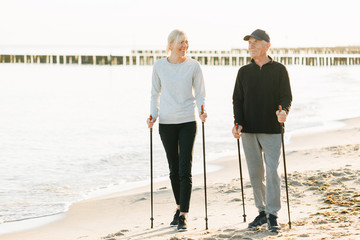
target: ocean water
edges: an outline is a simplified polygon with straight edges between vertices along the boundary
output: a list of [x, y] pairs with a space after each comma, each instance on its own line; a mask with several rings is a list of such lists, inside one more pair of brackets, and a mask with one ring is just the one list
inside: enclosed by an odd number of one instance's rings
[[[149, 109], [152, 66], [89, 66], [53, 65], [0, 64], [0, 223], [6, 224], [16, 221], [52, 215], [66, 211], [72, 203], [99, 195], [123, 190], [141, 184], [149, 184], [149, 131], [146, 125]], [[305, 130], [310, 128], [335, 127], [334, 121], [347, 118], [360, 116], [360, 66], [315, 67], [303, 66], [288, 66], [293, 94], [293, 106], [286, 125], [287, 133]], [[237, 154], [236, 144], [230, 131], [233, 125], [232, 102], [232, 94], [238, 67], [217, 67], [203, 66], [207, 95], [207, 109], [209, 117], [206, 126], [206, 153], [208, 162], [220, 157]], [[153, 137], [154, 157], [154, 175], [156, 179], [168, 178], [168, 169], [164, 152], [158, 133], [158, 125], [155, 125]], [[201, 126], [198, 121], [198, 134], [195, 145], [193, 174], [202, 173], [202, 151]], [[209, 171], [216, 169], [209, 164]]]

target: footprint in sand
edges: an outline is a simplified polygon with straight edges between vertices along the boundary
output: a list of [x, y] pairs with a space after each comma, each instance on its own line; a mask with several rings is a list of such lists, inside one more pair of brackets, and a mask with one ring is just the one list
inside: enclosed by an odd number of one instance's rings
[[233, 236], [230, 234], [220, 234], [215, 236], [217, 237], [213, 239], [220, 239], [218, 238], [225, 239], [229, 239]]
[[147, 198], [144, 197], [134, 200], [134, 203], [141, 201], [147, 200]]
[[239, 198], [235, 198], [231, 200], [229, 201], [231, 202], [239, 202], [243, 201]]
[[101, 239], [108, 240], [116, 240], [118, 236], [119, 237], [124, 236], [124, 232], [125, 233], [130, 231], [126, 229], [122, 229], [124, 230], [121, 230], [118, 232], [110, 234], [105, 237], [104, 237]]
[[302, 186], [302, 183], [299, 181], [294, 180], [290, 180], [289, 183], [289, 185], [294, 186]]

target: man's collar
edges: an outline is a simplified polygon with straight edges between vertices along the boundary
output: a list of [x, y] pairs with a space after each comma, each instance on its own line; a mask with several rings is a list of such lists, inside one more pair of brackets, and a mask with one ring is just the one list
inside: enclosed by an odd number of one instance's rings
[[[274, 62], [273, 58], [268, 55], [266, 56], [271, 60], [265, 64], [264, 65], [268, 64], [272, 64]], [[257, 65], [254, 59], [252, 57], [251, 62], [252, 63]]]

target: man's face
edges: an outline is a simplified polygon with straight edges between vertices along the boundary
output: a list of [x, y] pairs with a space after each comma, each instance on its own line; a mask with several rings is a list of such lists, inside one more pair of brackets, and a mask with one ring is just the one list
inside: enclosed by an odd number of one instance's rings
[[267, 51], [269, 47], [269, 44], [263, 40], [258, 40], [252, 37], [250, 37], [250, 38], [248, 41], [249, 46], [248, 44], [249, 53], [252, 58], [256, 58], [267, 55]]

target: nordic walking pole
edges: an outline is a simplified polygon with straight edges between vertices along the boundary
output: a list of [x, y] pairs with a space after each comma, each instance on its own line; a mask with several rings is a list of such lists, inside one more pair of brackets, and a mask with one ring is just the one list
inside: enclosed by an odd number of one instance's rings
[[[290, 214], [289, 199], [288, 188], [287, 175], [286, 162], [285, 155], [284, 138], [284, 124], [282, 123], [280, 123], [281, 127], [281, 131], [282, 147], [283, 162], [284, 166], [285, 182], [286, 190], [287, 204], [288, 212], [288, 216], [289, 222], [288, 222], [290, 230], [291, 228], [291, 221]], [[279, 112], [283, 111], [282, 110], [282, 108], [280, 104], [279, 106]]]
[[[204, 184], [205, 202], [205, 216], [206, 226], [206, 230], [208, 230], [208, 223], [207, 206], [207, 195], [206, 178], [206, 168], [205, 151], [205, 137], [204, 126], [204, 122], [202, 122], [202, 130], [203, 148], [203, 157], [204, 175]], [[205, 113], [204, 112], [204, 108], [202, 104], [201, 109], [201, 114]]]
[[[151, 228], [153, 228], [153, 219], [154, 221], [153, 214], [153, 156], [152, 139], [152, 126], [150, 129], [150, 169], [151, 187], [151, 216], [150, 221], [151, 219]], [[150, 115], [150, 121], [152, 121], [152, 115]]]
[[[240, 142], [238, 138], [237, 140], [238, 153], [239, 163], [240, 174], [241, 190], [242, 194], [243, 210], [243, 214], [244, 222], [246, 222], [245, 204], [244, 199], [243, 181], [242, 170], [241, 160], [240, 147]], [[236, 130], [238, 130], [238, 123], [236, 123]]]

